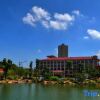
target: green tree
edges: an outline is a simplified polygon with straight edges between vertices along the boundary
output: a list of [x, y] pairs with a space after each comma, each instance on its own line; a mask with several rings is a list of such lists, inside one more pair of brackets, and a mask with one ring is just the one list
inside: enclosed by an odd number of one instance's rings
[[94, 78], [99, 76], [99, 70], [95, 69], [97, 68], [92, 69], [92, 68], [88, 71], [90, 78]]
[[42, 76], [43, 74], [44, 79], [49, 79], [52, 74], [46, 66], [42, 71]]
[[72, 61], [68, 60], [70, 61], [67, 61], [67, 65], [68, 69], [72, 69]]
[[38, 68], [34, 68], [34, 71], [33, 72], [35, 77], [39, 77], [40, 73]]
[[18, 72], [16, 72], [18, 76], [19, 77], [23, 77], [24, 75], [24, 71], [23, 67], [19, 67], [15, 70]]
[[5, 80], [7, 78], [8, 68], [9, 70], [9, 65], [6, 58], [4, 58], [2, 62], [2, 63], [4, 66], [4, 74]]
[[15, 79], [15, 71], [13, 69], [9, 69], [7, 75], [7, 79]]
[[66, 66], [68, 73], [69, 76], [70, 74], [70, 70], [73, 70], [72, 61], [68, 60], [70, 61], [67, 61], [67, 66]]
[[82, 63], [79, 63], [77, 67], [78, 67], [79, 72], [82, 73], [83, 69], [84, 70], [83, 66], [84, 67]]
[[79, 73], [77, 72], [73, 74], [75, 75], [74, 76], [77, 82], [79, 83], [84, 81], [85, 77], [83, 73]]
[[33, 73], [32, 65], [33, 67], [33, 62], [31, 61], [29, 65], [29, 78], [32, 78], [32, 71]]
[[40, 77], [40, 72], [38, 68], [35, 67], [33, 71], [33, 75], [36, 79], [35, 80], [37, 83], [38, 79], [39, 75]]
[[8, 61], [7, 61], [10, 66], [12, 65], [12, 60], [8, 59]]

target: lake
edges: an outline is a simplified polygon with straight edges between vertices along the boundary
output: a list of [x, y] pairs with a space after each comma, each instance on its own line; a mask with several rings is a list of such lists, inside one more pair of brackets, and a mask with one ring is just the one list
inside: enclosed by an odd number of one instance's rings
[[[90, 94], [95, 92], [99, 94], [100, 92], [100, 90], [98, 89], [81, 88], [77, 87], [70, 87], [61, 85], [55, 86], [56, 85], [52, 86], [54, 85], [49, 86], [38, 84], [0, 84], [0, 100], [100, 100], [100, 96], [98, 95], [99, 96]], [[84, 91], [91, 91], [87, 94], [89, 95], [84, 94]]]

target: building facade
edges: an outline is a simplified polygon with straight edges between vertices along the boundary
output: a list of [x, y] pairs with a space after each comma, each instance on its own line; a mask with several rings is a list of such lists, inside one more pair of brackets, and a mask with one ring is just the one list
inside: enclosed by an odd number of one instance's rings
[[60, 76], [64, 77], [69, 76], [73, 76], [75, 72], [82, 72], [82, 70], [89, 68], [89, 67], [94, 68], [99, 65], [99, 58], [98, 60], [97, 56], [83, 57], [60, 57], [48, 56], [48, 58], [44, 59], [37, 59], [36, 62], [36, 69], [37, 67], [40, 71], [41, 72], [44, 68], [48, 68], [49, 71], [52, 72], [53, 77], [54, 76]]
[[68, 57], [68, 45], [62, 44], [58, 46], [58, 57]]

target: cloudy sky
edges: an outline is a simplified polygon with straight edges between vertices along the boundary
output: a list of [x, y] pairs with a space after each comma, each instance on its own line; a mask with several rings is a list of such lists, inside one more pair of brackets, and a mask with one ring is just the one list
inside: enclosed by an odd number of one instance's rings
[[0, 59], [5, 58], [3, 57], [9, 58], [13, 60], [17, 63], [20, 61], [27, 61], [27, 62], [31, 60], [35, 61], [36, 58], [43, 58], [48, 55], [52, 54], [57, 55], [57, 46], [60, 44], [64, 43], [69, 45], [69, 56], [91, 56], [96, 54], [96, 55], [100, 56], [100, 44], [99, 46], [100, 40], [100, 0], [48, 0], [0, 0], [0, 52]]

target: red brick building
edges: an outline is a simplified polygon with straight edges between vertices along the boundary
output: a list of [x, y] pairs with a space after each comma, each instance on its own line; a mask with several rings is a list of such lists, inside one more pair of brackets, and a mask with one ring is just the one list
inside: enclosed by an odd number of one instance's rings
[[52, 75], [55, 76], [62, 76], [64, 77], [69, 76], [73, 76], [75, 72], [80, 72], [85, 69], [89, 67], [88, 66], [92, 68], [97, 68], [95, 67], [99, 66], [99, 60], [97, 56], [83, 57], [61, 57], [49, 56], [45, 59], [37, 59], [36, 62], [36, 69], [37, 67], [40, 71], [41, 72], [45, 67], [49, 69], [50, 72], [52, 72]]
[[58, 57], [52, 56], [54, 55], [49, 56], [48, 55], [46, 59], [37, 59], [36, 62], [36, 69], [37, 67], [40, 71], [41, 73], [44, 68], [48, 68], [49, 71], [53, 73], [51, 74], [54, 76], [62, 76], [64, 77], [69, 76], [73, 76], [75, 72], [82, 72], [82, 71], [87, 69], [88, 71], [90, 67], [91, 68], [97, 68], [95, 67], [99, 68], [99, 60], [97, 56], [81, 57], [68, 57], [68, 45], [62, 44], [58, 46]]
[[2, 68], [0, 68], [0, 72], [1, 74], [4, 73], [4, 69]]

